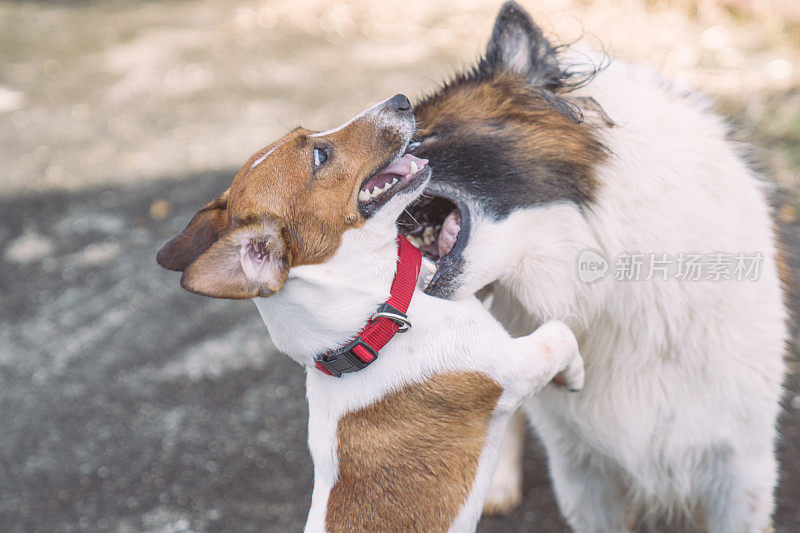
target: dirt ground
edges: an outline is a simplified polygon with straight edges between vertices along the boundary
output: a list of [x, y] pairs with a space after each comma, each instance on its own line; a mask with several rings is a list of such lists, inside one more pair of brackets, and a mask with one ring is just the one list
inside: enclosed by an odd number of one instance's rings
[[[369, 104], [399, 92], [415, 97], [433, 89], [456, 69], [469, 65], [484, 47], [498, 3], [475, 0], [390, 2], [383, 0], [168, 1], [151, 3], [118, 0], [107, 2], [0, 2], [0, 244], [0, 531], [294, 531], [301, 529], [310, 499], [311, 466], [306, 447], [306, 417], [302, 369], [274, 350], [251, 303], [210, 300], [181, 291], [176, 276], [156, 267], [154, 253], [210, 197], [222, 191], [248, 155], [297, 123], [316, 129], [330, 128]], [[597, 1], [545, 0], [523, 3], [559, 43], [583, 37], [624, 59], [646, 61], [713, 96], [724, 114], [760, 147], [756, 153], [776, 185], [773, 197], [794, 280], [800, 286], [800, 9], [794, 0]], [[800, 379], [795, 335], [781, 423], [781, 470], [775, 531], [800, 531]], [[532, 440], [526, 452], [524, 504], [507, 517], [483, 519], [478, 531], [563, 531], [540, 452]]]

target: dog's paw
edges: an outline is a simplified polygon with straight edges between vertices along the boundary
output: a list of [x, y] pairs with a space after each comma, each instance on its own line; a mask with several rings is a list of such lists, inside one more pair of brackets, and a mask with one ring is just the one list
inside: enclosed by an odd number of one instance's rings
[[584, 365], [579, 350], [577, 340], [571, 330], [566, 324], [556, 320], [545, 323], [538, 331], [545, 353], [557, 354], [556, 365], [560, 369], [552, 381], [557, 385], [565, 387], [572, 391], [580, 391], [584, 385]]
[[505, 515], [517, 507], [521, 502], [522, 498], [522, 494], [521, 490], [508, 487], [504, 487], [502, 492], [494, 492], [493, 486], [485, 503], [483, 510], [483, 515]]
[[565, 369], [558, 373], [553, 380], [555, 384], [566, 387], [570, 391], [574, 393], [583, 389], [585, 377], [585, 371], [583, 361], [577, 350], [574, 356]]
[[508, 513], [519, 505], [522, 499], [522, 472], [520, 468], [515, 469], [503, 468], [499, 464], [499, 468], [494, 473], [488, 495], [483, 508], [483, 514], [492, 515], [502, 515]]

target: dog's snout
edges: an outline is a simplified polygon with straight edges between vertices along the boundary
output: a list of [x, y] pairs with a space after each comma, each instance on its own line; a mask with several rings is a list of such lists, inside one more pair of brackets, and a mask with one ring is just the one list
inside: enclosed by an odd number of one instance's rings
[[389, 104], [398, 111], [402, 112], [406, 112], [411, 110], [411, 103], [405, 95], [401, 94], [397, 94], [389, 100]]

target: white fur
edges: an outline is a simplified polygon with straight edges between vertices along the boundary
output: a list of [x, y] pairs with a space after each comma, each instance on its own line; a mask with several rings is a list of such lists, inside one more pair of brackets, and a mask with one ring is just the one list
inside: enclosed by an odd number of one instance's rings
[[344, 414], [366, 406], [407, 384], [424, 380], [431, 375], [456, 371], [482, 371], [504, 388], [490, 423], [475, 482], [452, 527], [452, 531], [466, 531], [474, 528], [479, 518], [508, 419], [524, 398], [545, 385], [559, 370], [564, 370], [570, 384], [579, 389], [583, 379], [583, 369], [574, 335], [560, 322], [545, 324], [529, 337], [512, 339], [475, 297], [453, 303], [437, 299], [416, 291], [407, 314], [414, 325], [409, 332], [395, 336], [382, 350], [378, 360], [363, 370], [336, 379], [313, 368], [313, 357], [345, 343], [361, 329], [378, 305], [388, 298], [397, 258], [395, 219], [410, 200], [411, 193], [399, 192], [364, 227], [345, 231], [339, 252], [325, 264], [293, 267], [283, 288], [273, 296], [255, 302], [277, 348], [307, 367], [307, 394], [309, 405], [309, 446], [314, 463], [314, 488], [306, 531], [324, 531], [328, 496], [338, 477], [336, 428], [339, 420]]
[[[595, 202], [581, 213], [573, 204], [551, 205], [518, 211], [498, 224], [479, 214], [473, 217], [472, 237], [465, 254], [465, 273], [460, 294], [467, 295], [496, 279], [493, 310], [513, 335], [526, 334], [544, 320], [563, 319], [577, 334], [586, 363], [587, 383], [582, 393], [570, 396], [551, 386], [526, 402], [526, 409], [547, 450], [553, 482], [561, 510], [576, 532], [627, 531], [632, 511], [698, 512], [711, 532], [758, 532], [769, 526], [777, 474], [774, 447], [784, 365], [786, 314], [777, 273], [775, 235], [761, 181], [747, 166], [737, 144], [726, 139], [728, 127], [701, 97], [679, 90], [650, 69], [616, 61], [577, 94], [594, 98], [617, 125], [600, 133], [611, 154], [598, 170], [600, 189]], [[719, 251], [763, 254], [758, 281], [615, 281], [612, 261], [621, 252], [667, 253]], [[612, 264], [605, 279], [589, 285], [577, 276], [577, 255], [586, 248], [600, 251]]]

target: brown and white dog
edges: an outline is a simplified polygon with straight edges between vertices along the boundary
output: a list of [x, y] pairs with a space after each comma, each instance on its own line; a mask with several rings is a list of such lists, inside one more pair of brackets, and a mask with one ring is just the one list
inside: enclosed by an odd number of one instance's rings
[[[184, 231], [160, 250], [157, 261], [166, 268], [183, 271], [181, 285], [192, 292], [222, 298], [254, 298], [275, 346], [306, 367], [309, 410], [309, 445], [314, 463], [314, 490], [306, 531], [468, 531], [477, 524], [509, 418], [522, 401], [559, 374], [569, 388], [578, 390], [583, 384], [583, 366], [573, 334], [562, 322], [548, 322], [529, 336], [512, 339], [475, 297], [453, 302], [435, 298], [416, 288], [407, 313], [410, 331], [394, 337], [369, 366], [337, 378], [315, 368], [316, 357], [351, 341], [388, 298], [398, 264], [396, 218], [421, 194], [431, 175], [426, 161], [404, 153], [415, 129], [409, 100], [400, 94], [367, 110], [343, 126], [320, 133], [298, 128], [252, 156], [226, 192], [199, 211]], [[415, 263], [411, 288], [418, 278], [419, 266]]]

